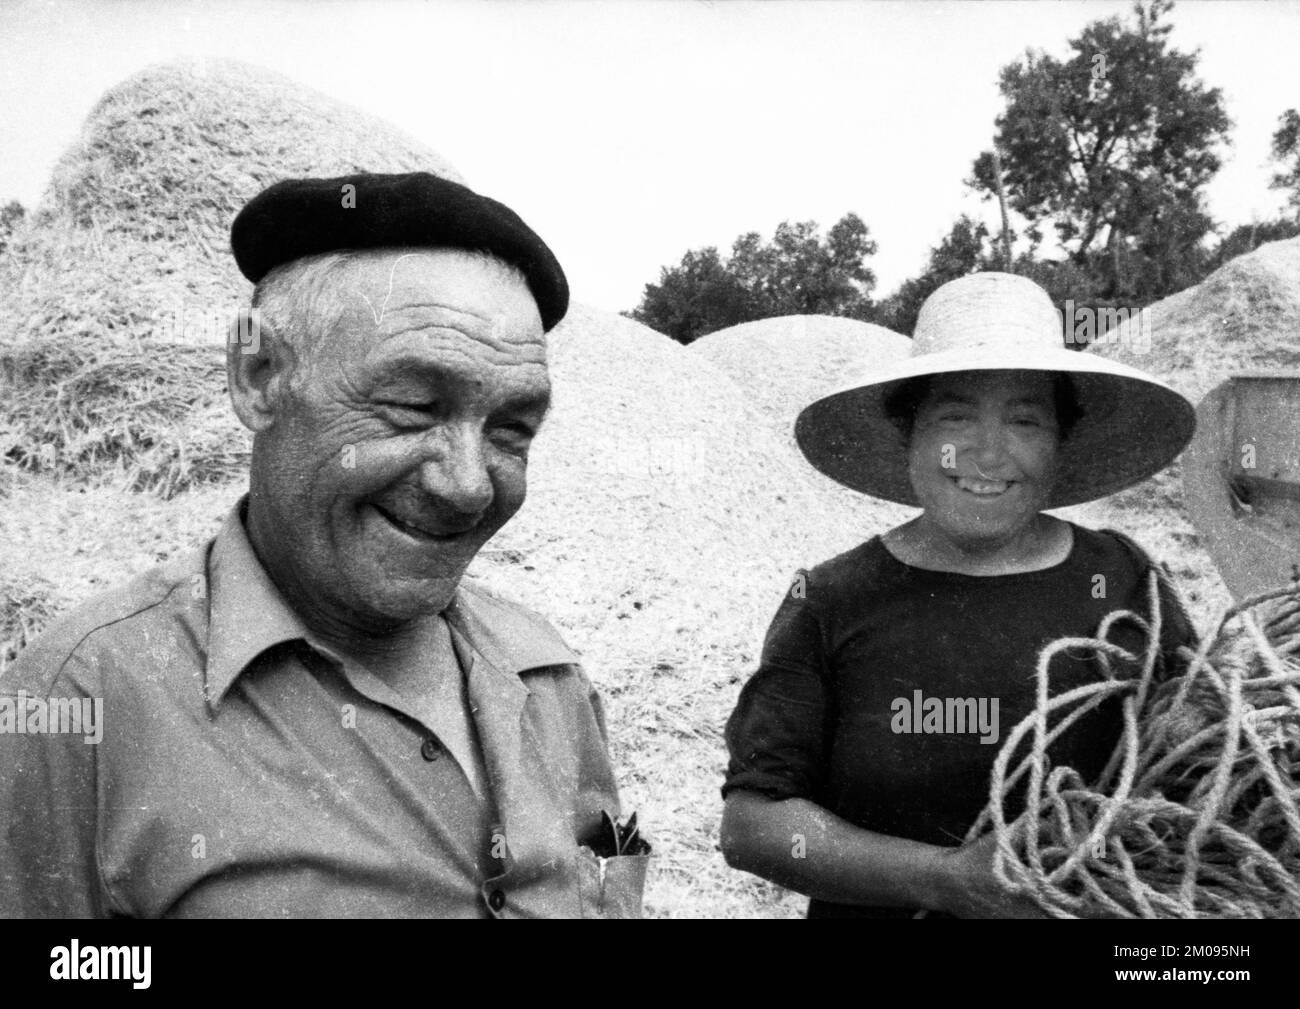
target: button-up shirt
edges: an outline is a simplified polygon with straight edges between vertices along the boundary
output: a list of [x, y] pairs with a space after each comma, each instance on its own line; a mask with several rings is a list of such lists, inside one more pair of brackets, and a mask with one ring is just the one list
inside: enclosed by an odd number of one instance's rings
[[0, 679], [0, 916], [428, 916], [453, 917], [609, 916], [639, 913], [645, 857], [597, 858], [584, 844], [619, 807], [600, 701], [572, 652], [543, 618], [465, 581], [444, 613], [458, 664], [432, 698], [413, 698], [319, 643], [279, 593], [244, 534], [240, 501], [213, 542], [84, 605], [49, 628]]

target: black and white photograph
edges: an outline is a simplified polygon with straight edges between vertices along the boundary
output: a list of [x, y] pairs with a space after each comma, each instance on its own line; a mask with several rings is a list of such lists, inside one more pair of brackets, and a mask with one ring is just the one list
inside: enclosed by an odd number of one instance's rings
[[1248, 986], [1268, 973], [1240, 920], [1300, 916], [1300, 0], [930, 0], [431, 0], [5, 0], [0, 7], [0, 918], [64, 923], [23, 971], [42, 983], [101, 979], [143, 990], [166, 952], [91, 919], [810, 918], [1192, 919], [1219, 923], [1194, 937], [1145, 923], [1102, 934], [1085, 965], [1098, 980]]

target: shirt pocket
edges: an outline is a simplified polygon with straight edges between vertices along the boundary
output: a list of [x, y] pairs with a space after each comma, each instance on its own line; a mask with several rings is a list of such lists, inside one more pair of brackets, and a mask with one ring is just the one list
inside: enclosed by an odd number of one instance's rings
[[581, 846], [577, 854], [577, 874], [582, 918], [641, 918], [643, 892], [650, 855], [623, 855], [604, 859], [595, 855], [590, 847]]

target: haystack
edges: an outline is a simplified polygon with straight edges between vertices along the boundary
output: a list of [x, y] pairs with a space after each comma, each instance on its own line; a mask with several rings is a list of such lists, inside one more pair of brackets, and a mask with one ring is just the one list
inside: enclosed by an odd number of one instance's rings
[[[686, 351], [667, 337], [623, 317], [578, 305], [550, 338], [555, 407], [532, 453], [529, 504], [489, 549], [486, 559], [522, 556], [539, 569], [534, 577], [513, 577], [516, 592], [547, 600], [545, 608], [564, 621], [556, 606], [572, 606], [572, 620], [585, 626], [583, 639], [626, 649], [630, 643], [662, 657], [675, 653], [688, 664], [698, 635], [710, 634], [716, 641], [754, 642], [797, 565], [811, 563], [860, 542], [893, 516], [861, 495], [853, 508], [828, 496], [829, 483], [791, 457], [777, 434], [755, 425], [749, 395], [703, 357]], [[567, 599], [555, 592], [555, 583], [582, 589]], [[603, 605], [612, 611], [595, 624], [591, 613]]]
[[[854, 377], [867, 376], [884, 365], [909, 355], [911, 339], [877, 325], [840, 317], [820, 315], [794, 315], [745, 323], [709, 334], [688, 345], [689, 352], [706, 357], [741, 388], [749, 404], [777, 436], [802, 472], [816, 474], [799, 450], [794, 437], [794, 422], [803, 407]], [[882, 519], [902, 517], [903, 511], [863, 497], [817, 475], [826, 492], [851, 509], [866, 508], [880, 512]]]
[[709, 334], [688, 345], [689, 352], [704, 355], [746, 392], [750, 404], [793, 444], [793, 423], [800, 410], [814, 399], [854, 376], [908, 356], [911, 340], [881, 326], [847, 318], [821, 315], [793, 315], [744, 323]]
[[201, 61], [152, 67], [110, 90], [91, 111], [79, 138], [58, 162], [41, 205], [13, 244], [0, 271], [0, 390], [7, 414], [0, 422], [0, 453], [28, 468], [121, 481], [171, 494], [189, 485], [221, 480], [240, 471], [248, 444], [224, 402], [224, 326], [249, 293], [228, 252], [229, 224], [241, 205], [259, 190], [284, 177], [421, 169], [460, 179], [439, 155], [377, 119], [266, 70], [234, 61]]
[[1234, 371], [1257, 368], [1300, 368], [1300, 246], [1300, 238], [1270, 243], [1225, 264], [1198, 285], [1149, 306], [1149, 340], [1138, 330], [1142, 323], [1129, 320], [1092, 348], [1098, 353], [1153, 372], [1196, 402]]

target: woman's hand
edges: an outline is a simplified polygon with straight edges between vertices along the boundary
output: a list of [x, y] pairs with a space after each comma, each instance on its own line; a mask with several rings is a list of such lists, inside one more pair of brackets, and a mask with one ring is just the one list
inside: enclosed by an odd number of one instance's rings
[[944, 911], [962, 918], [1044, 918], [1051, 917], [1031, 897], [999, 881], [994, 870], [994, 859], [997, 846], [994, 834], [989, 834], [960, 848], [950, 849], [942, 861], [943, 868], [939, 890]]

